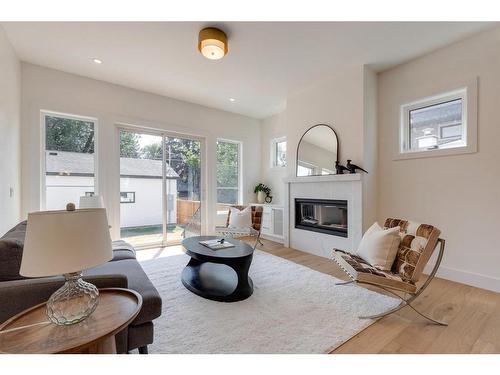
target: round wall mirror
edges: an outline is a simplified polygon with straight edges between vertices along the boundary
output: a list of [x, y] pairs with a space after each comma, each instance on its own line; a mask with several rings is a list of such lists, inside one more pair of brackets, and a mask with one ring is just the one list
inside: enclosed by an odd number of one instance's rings
[[336, 174], [335, 162], [338, 160], [339, 148], [339, 144], [337, 136], [333, 128], [325, 124], [317, 124], [308, 129], [300, 139], [297, 150], [296, 176], [312, 176]]

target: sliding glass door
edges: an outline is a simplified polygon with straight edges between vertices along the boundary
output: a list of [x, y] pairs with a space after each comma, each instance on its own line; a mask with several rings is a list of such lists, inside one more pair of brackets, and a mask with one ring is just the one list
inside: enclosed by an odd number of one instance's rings
[[156, 133], [144, 132], [133, 129], [120, 129], [120, 229], [122, 238], [138, 247], [162, 246], [177, 244], [186, 236], [201, 234], [201, 141], [186, 137], [173, 137], [161, 132]]

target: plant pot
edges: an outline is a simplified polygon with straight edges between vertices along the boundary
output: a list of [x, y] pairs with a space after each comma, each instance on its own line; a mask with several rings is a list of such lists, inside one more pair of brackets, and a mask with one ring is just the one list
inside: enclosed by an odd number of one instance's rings
[[260, 190], [257, 194], [257, 202], [261, 204], [265, 202], [266, 194], [265, 192], [261, 191]]

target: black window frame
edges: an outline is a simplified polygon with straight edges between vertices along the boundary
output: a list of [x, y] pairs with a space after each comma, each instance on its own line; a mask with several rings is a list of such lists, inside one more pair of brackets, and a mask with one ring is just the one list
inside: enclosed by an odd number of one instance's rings
[[[123, 191], [125, 192], [120, 192], [120, 204], [129, 204], [136, 203], [136, 192], [128, 191]], [[132, 194], [133, 198], [132, 201], [122, 201], [123, 194]]]

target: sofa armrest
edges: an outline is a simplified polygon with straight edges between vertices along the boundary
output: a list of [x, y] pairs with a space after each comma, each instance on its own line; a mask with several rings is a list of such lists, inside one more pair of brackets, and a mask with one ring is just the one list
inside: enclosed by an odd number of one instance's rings
[[[0, 282], [0, 324], [9, 318], [26, 309], [33, 306], [47, 301], [54, 292], [64, 284], [64, 277], [48, 277], [46, 278], [39, 278]], [[126, 275], [96, 275], [94, 276], [84, 276], [83, 279], [94, 284], [99, 288], [108, 288], [112, 287], [123, 288], [128, 288], [128, 283]]]

